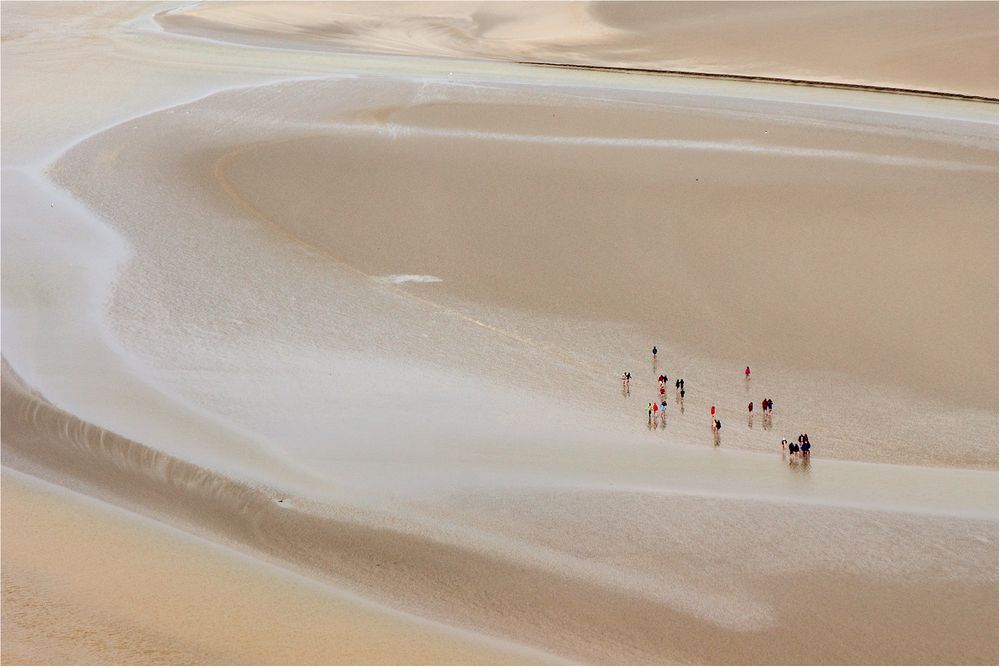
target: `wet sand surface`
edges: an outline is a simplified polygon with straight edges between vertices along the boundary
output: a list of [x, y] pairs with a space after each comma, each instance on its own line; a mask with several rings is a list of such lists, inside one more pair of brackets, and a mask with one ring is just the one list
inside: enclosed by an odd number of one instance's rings
[[[996, 105], [838, 90], [532, 68], [509, 63], [423, 57], [511, 58], [465, 50], [463, 37], [441, 53], [429, 48], [455, 33], [411, 21], [408, 43], [389, 39], [402, 9], [379, 5], [348, 40], [329, 25], [304, 38], [302, 26], [345, 6], [4, 4], [3, 306], [4, 662], [453, 662], [980, 663], [997, 661], [997, 122]], [[578, 12], [594, 28], [577, 52], [608, 58], [607, 27], [663, 37], [631, 4], [530, 9], [515, 21], [476, 13], [484, 35], [519, 34], [542, 56], [559, 12]], [[997, 6], [962, 4], [951, 30], [964, 37], [967, 79], [941, 75], [972, 92], [983, 48], [961, 22]], [[662, 371], [669, 375], [665, 424], [647, 425], [644, 413]], [[777, 444], [806, 431], [815, 445], [812, 462], [789, 461]], [[227, 606], [242, 611], [221, 633], [178, 612], [186, 604], [211, 621]], [[154, 556], [168, 579], [215, 581], [211, 589], [165, 585], [145, 570]], [[768, 429], [745, 408], [767, 396], [776, 402]], [[51, 554], [73, 549], [95, 557], [73, 569]], [[798, 3], [785, 3], [783, 30], [808, 19]], [[722, 447], [711, 447], [710, 405], [723, 420]], [[97, 533], [114, 540], [114, 563], [98, 559]], [[144, 591], [134, 600], [117, 599], [124, 581]], [[65, 67], [68, 54], [89, 56], [77, 74]], [[914, 26], [947, 9], [927, 2]], [[878, 81], [914, 81], [902, 66]], [[627, 368], [635, 378], [626, 397], [617, 378]], [[712, 7], [689, 5], [692, 26]], [[934, 42], [899, 33], [913, 49]]]

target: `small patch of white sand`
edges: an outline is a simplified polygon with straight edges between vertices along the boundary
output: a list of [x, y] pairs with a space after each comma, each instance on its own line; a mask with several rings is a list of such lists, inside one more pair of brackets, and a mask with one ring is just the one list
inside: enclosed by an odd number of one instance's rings
[[442, 282], [442, 279], [436, 276], [428, 275], [399, 274], [397, 275], [389, 275], [376, 278], [377, 281], [386, 283], [399, 284], [408, 282], [431, 283]]

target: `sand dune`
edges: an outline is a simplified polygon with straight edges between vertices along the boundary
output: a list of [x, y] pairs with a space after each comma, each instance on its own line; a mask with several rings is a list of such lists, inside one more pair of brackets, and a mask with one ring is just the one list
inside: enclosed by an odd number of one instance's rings
[[[501, 61], [550, 55], [589, 62], [745, 66], [742, 70], [995, 93], [996, 4], [480, 4], [410, 5], [204, 4], [182, 7], [3, 3], [3, 494], [4, 662], [846, 663], [978, 663], [997, 662], [997, 120], [995, 104], [728, 81], [539, 69]], [[687, 379], [684, 403], [670, 390], [664, 427], [645, 424], [657, 372]], [[811, 464], [789, 462], [776, 443], [807, 430], [816, 444]], [[746, 403], [775, 398], [774, 428], [747, 419]], [[721, 447], [712, 449], [706, 416], [713, 405], [724, 422]], [[856, 38], [853, 50], [815, 38], [830, 27]], [[631, 395], [622, 395], [617, 377], [627, 367], [635, 377]]]
[[550, 3], [455, 2], [437, 3], [357, 3], [236, 2], [203, 5], [164, 12], [157, 19], [170, 30], [228, 41], [341, 51], [556, 62], [768, 76], [901, 87], [997, 97], [997, 7], [991, 2], [821, 2], [572, 2]]

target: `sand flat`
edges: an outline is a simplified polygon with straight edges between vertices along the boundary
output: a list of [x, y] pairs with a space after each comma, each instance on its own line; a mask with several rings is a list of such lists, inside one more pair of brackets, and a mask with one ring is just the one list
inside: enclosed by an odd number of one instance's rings
[[[716, 355], [863, 374], [978, 407], [996, 406], [995, 327], [974, 327], [972, 319], [989, 310], [997, 295], [995, 281], [980, 280], [995, 259], [996, 229], [986, 224], [997, 184], [995, 151], [988, 133], [973, 147], [910, 135], [881, 134], [873, 126], [818, 128], [824, 118], [794, 118], [786, 125], [746, 113], [723, 118], [694, 109], [608, 113], [608, 105], [561, 104], [553, 96], [537, 107], [530, 93], [495, 109], [483, 103], [405, 106], [385, 124], [310, 136], [241, 149], [223, 158], [221, 176], [239, 197], [270, 220], [368, 274], [418, 266], [444, 278], [442, 289], [466, 297], [558, 314], [627, 321], [651, 331], [669, 332], [670, 341]], [[959, 383], [935, 381], [953, 374], [965, 379]], [[895, 328], [912, 332], [896, 342]], [[972, 269], [968, 274], [953, 271], [959, 263]], [[560, 128], [550, 133], [540, 119]], [[853, 326], [840, 326], [848, 312]], [[303, 175], [293, 165], [310, 165]], [[943, 199], [945, 190], [963, 194]]]
[[[56, 166], [57, 178], [121, 225], [131, 243], [145, 247], [112, 301], [120, 336], [162, 369], [187, 365], [203, 332], [231, 332], [207, 350], [255, 365], [268, 339], [296, 341], [282, 363], [308, 374], [326, 397], [341, 391], [335, 368], [353, 377], [351, 366], [320, 361], [329, 350], [393, 358], [388, 367], [428, 357], [451, 370], [452, 378], [486, 374], [494, 381], [544, 393], [586, 417], [604, 415], [626, 420], [629, 402], [607, 400], [623, 359], [615, 348], [663, 335], [664, 367], [674, 376], [698, 374], [687, 406], [702, 415], [712, 402], [739, 416], [749, 399], [738, 372], [727, 382], [716, 377], [750, 357], [769, 370], [753, 391], [782, 392], [786, 427], [819, 433], [837, 458], [923, 464], [995, 465], [995, 376], [980, 361], [995, 358], [992, 327], [970, 325], [970, 318], [991, 308], [997, 285], [984, 273], [994, 259], [995, 226], [986, 223], [996, 182], [993, 126], [980, 122], [976, 104], [962, 120], [938, 120], [938, 134], [925, 134], [929, 112], [886, 113], [883, 126], [837, 106], [790, 107], [786, 126], [762, 120], [767, 103], [666, 97], [619, 90], [625, 110], [610, 114], [613, 103], [585, 92], [502, 87], [488, 91], [464, 86], [343, 81], [329, 84], [287, 83], [270, 90], [233, 92], [113, 130], [75, 150]], [[279, 389], [252, 409], [237, 383], [195, 387], [171, 373], [161, 379], [256, 430], [300, 433], [300, 443], [359, 434], [327, 420], [315, 399]], [[398, 415], [421, 411], [421, 396], [433, 396], [446, 375], [397, 393], [365, 378], [351, 409], [372, 413], [373, 428], [393, 439]], [[437, 423], [468, 422], [477, 438], [512, 426], [511, 412], [483, 408], [508, 403], [471, 380]], [[144, 259], [169, 245], [188, 262], [183, 291], [203, 294], [205, 308], [176, 297], [176, 274]], [[254, 285], [243, 301], [218, 280], [213, 259], [222, 247], [242, 285]], [[208, 227], [182, 213], [193, 182], [215, 223]], [[380, 276], [397, 272], [440, 277], [442, 282], [410, 284], [387, 293]], [[245, 129], [225, 121], [234, 106], [254, 101], [260, 115]], [[165, 240], [134, 221], [160, 215], [183, 233]], [[182, 324], [169, 345], [149, 295]], [[761, 437], [734, 433], [729, 445], [770, 450]], [[280, 282], [258, 267], [292, 263], [297, 269]], [[268, 142], [249, 141], [262, 117], [274, 129]], [[139, 186], [153, 173], [165, 180], [153, 198]], [[475, 98], [469, 104], [420, 102], [445, 95]], [[199, 138], [200, 151], [172, 141], [178, 133]], [[971, 442], [958, 453], [939, 444], [955, 436]], [[573, 322], [585, 322], [594, 335], [579, 343]], [[297, 323], [293, 330], [263, 312], [284, 312]], [[273, 423], [269, 400], [283, 404], [280, 428]], [[380, 394], [396, 408], [379, 419]], [[135, 182], [135, 198], [120, 192], [123, 182]], [[239, 234], [239, 256], [225, 244]], [[950, 271], [959, 261], [972, 272]], [[939, 133], [950, 125], [958, 139]], [[137, 128], [150, 144], [134, 141]]]
[[[921, 4], [892, 30], [881, 30], [898, 5], [787, 4], [760, 6], [672, 5], [665, 24], [652, 5], [483, 5], [426, 5], [431, 21], [406, 18], [410, 5], [358, 5], [331, 25], [325, 5], [205, 4], [164, 14], [158, 5], [4, 5], [3, 305], [4, 661], [287, 662], [984, 663], [997, 661], [996, 105], [841, 90], [517, 66], [511, 52], [610, 57], [624, 40], [648, 58], [678, 24], [690, 35], [725, 9], [736, 23], [783, 26], [807, 36], [818, 20], [853, 22], [861, 11], [885, 38], [856, 52], [887, 80], [918, 80], [885, 52], [933, 54], [932, 25], [969, 77], [934, 70], [969, 91], [996, 67], [975, 65], [996, 44], [967, 25], [995, 4]], [[660, 371], [688, 380], [686, 400], [669, 391], [666, 422], [647, 426], [643, 410]], [[95, 558], [78, 571], [64, 569], [60, 552], [95, 553], [105, 532], [117, 547], [111, 571]], [[776, 443], [806, 430], [816, 444], [811, 465], [787, 460]], [[773, 429], [746, 417], [746, 402], [775, 398]], [[706, 417], [713, 405], [724, 422], [721, 447], [712, 449]], [[816, 69], [844, 76], [828, 52], [813, 38]], [[162, 603], [143, 605], [116, 595], [128, 583]], [[115, 644], [66, 642], [69, 633], [124, 638]], [[711, 46], [717, 57], [751, 60], [733, 35], [734, 52]], [[617, 377], [627, 367], [635, 377], [631, 395], [622, 395]], [[151, 561], [178, 586], [143, 578]], [[794, 57], [775, 49], [769, 71]], [[808, 641], [788, 627], [805, 622]]]

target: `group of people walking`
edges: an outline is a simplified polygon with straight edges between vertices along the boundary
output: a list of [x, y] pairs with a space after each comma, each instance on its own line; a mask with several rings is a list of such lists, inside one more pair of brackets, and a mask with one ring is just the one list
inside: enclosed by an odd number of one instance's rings
[[[762, 428], [768, 431], [771, 427], [771, 416], [773, 408], [773, 400], [766, 398], [761, 401], [760, 408], [760, 412], [762, 416]], [[753, 428], [754, 416], [754, 408], [755, 404], [752, 401], [748, 403], [748, 420], [747, 422], [748, 428]]]
[[[666, 396], [666, 386], [669, 380], [665, 372], [657, 376], [659, 400], [648, 402], [646, 408], [648, 424], [651, 430], [657, 427], [665, 428], [667, 407]], [[807, 434], [800, 434], [797, 442], [791, 444], [785, 439], [780, 440], [783, 454], [787, 451], [793, 461], [800, 459], [808, 459], [811, 445]], [[771, 420], [775, 402], [770, 398], [763, 398], [760, 403], [760, 413], [762, 417], [762, 428], [769, 430], [772, 424]], [[722, 421], [716, 416], [716, 406], [710, 407], [711, 429], [714, 446], [721, 446]], [[685, 380], [678, 378], [675, 382], [675, 401], [680, 404], [680, 412], [684, 412]], [[626, 396], [630, 396], [631, 372], [626, 370], [622, 374], [622, 393]], [[755, 403], [751, 401], [748, 405], [748, 427], [753, 427]], [[743, 372], [748, 389], [752, 372], [748, 365]], [[654, 371], [657, 363], [658, 349], [655, 345], [652, 349]]]
[[804, 459], [808, 459], [811, 448], [811, 444], [808, 435], [803, 433], [799, 435], [797, 442], [789, 443], [784, 439], [781, 440], [783, 454], [786, 450], [792, 460], [800, 458]]
[[[647, 423], [652, 426], [658, 424], [662, 427], [666, 426], [667, 403], [666, 400], [666, 388], [669, 378], [664, 372], [657, 377], [659, 389], [659, 402], [654, 401], [647, 404], [646, 408], [647, 412]], [[685, 392], [683, 379], [679, 378], [675, 380], [675, 401], [679, 403], [681, 413], [684, 413], [684, 398]], [[626, 371], [623, 375], [627, 381], [630, 380], [630, 372]], [[654, 346], [654, 356], [656, 349]]]
[[655, 402], [648, 403], [646, 408], [648, 417], [648, 425], [653, 426], [658, 424], [662, 427], [666, 427], [666, 412], [667, 404], [665, 400], [662, 400], [659, 404]]

